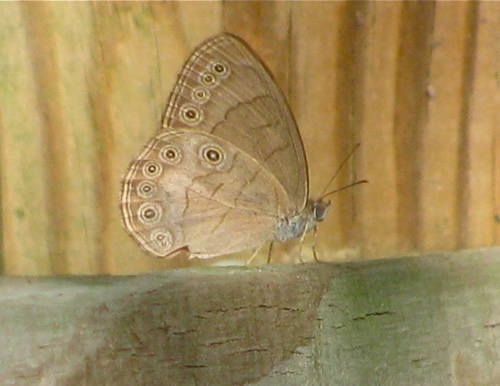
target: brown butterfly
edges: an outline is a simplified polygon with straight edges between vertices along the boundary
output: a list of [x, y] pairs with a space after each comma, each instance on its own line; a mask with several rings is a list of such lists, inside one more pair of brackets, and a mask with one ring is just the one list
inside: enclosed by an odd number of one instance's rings
[[293, 116], [284, 96], [266, 66], [245, 42], [234, 35], [223, 33], [207, 40], [197, 47], [183, 67], [168, 102], [161, 128], [131, 164], [123, 181], [120, 205], [125, 228], [146, 252], [157, 257], [169, 256], [181, 250], [186, 250], [190, 257], [208, 258], [258, 247], [269, 241], [284, 241], [304, 235], [326, 216], [330, 202], [308, 199], [308, 171], [304, 147]]

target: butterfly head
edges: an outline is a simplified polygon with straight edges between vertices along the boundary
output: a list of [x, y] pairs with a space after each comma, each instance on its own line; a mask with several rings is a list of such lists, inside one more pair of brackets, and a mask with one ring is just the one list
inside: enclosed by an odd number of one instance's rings
[[312, 214], [312, 218], [311, 218], [313, 223], [320, 222], [324, 220], [328, 212], [331, 202], [329, 201], [325, 201], [321, 199], [313, 201], [314, 200], [310, 200], [308, 204], [310, 205]]

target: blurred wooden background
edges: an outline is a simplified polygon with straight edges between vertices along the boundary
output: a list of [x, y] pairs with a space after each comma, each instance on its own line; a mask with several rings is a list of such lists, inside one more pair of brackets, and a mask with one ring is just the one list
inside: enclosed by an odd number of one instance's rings
[[287, 95], [298, 122], [308, 154], [312, 196], [319, 193], [356, 141], [363, 145], [335, 182], [337, 187], [363, 177], [371, 182], [334, 195], [329, 217], [319, 228], [317, 247], [323, 259], [359, 259], [496, 245], [500, 242], [500, 2], [206, 2], [74, 2], [0, 3], [0, 110], [1, 257], [3, 274], [134, 273], [196, 264], [200, 261], [158, 260], [145, 255], [123, 231], [117, 204], [121, 178], [131, 160], [158, 128], [164, 106], [177, 75], [191, 50], [204, 39], [223, 30], [243, 36], [267, 63]]

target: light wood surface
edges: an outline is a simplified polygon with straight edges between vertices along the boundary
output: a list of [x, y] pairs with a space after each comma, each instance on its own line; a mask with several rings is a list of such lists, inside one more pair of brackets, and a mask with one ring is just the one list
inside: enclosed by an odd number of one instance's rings
[[[225, 30], [243, 37], [269, 66], [289, 100], [302, 133], [309, 161], [312, 197], [319, 195], [343, 158], [360, 141], [360, 149], [335, 181], [332, 189], [366, 177], [371, 182], [334, 195], [328, 219], [320, 226], [316, 242], [320, 254], [336, 260], [359, 259], [494, 245], [500, 242], [500, 175], [498, 159], [500, 152], [500, 2], [221, 2], [17, 2], [0, 4], [0, 109], [1, 253], [4, 273], [42, 275], [61, 273], [133, 273], [200, 264], [196, 261], [155, 260], [142, 253], [121, 227], [117, 204], [121, 176], [147, 139], [157, 130], [166, 101], [180, 68], [193, 48], [205, 38]], [[288, 257], [278, 254], [275, 261], [297, 260], [297, 247], [288, 248]], [[310, 258], [310, 239], [303, 246], [305, 257]], [[256, 262], [265, 261], [265, 252]]]

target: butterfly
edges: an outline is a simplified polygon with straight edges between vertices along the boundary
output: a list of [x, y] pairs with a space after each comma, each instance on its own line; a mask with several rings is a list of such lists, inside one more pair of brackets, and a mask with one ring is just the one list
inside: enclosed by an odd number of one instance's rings
[[190, 258], [209, 258], [259, 247], [267, 242], [281, 242], [303, 236], [327, 215], [330, 203], [322, 199], [315, 200], [309, 199], [308, 167], [303, 144], [294, 117], [283, 93], [258, 55], [240, 37], [227, 33], [222, 33], [203, 42], [196, 48], [182, 68], [168, 102], [160, 130], [147, 143], [136, 159], [132, 161], [122, 182], [120, 206], [125, 229], [148, 254], [158, 257], [170, 257], [181, 251], [187, 252]]

